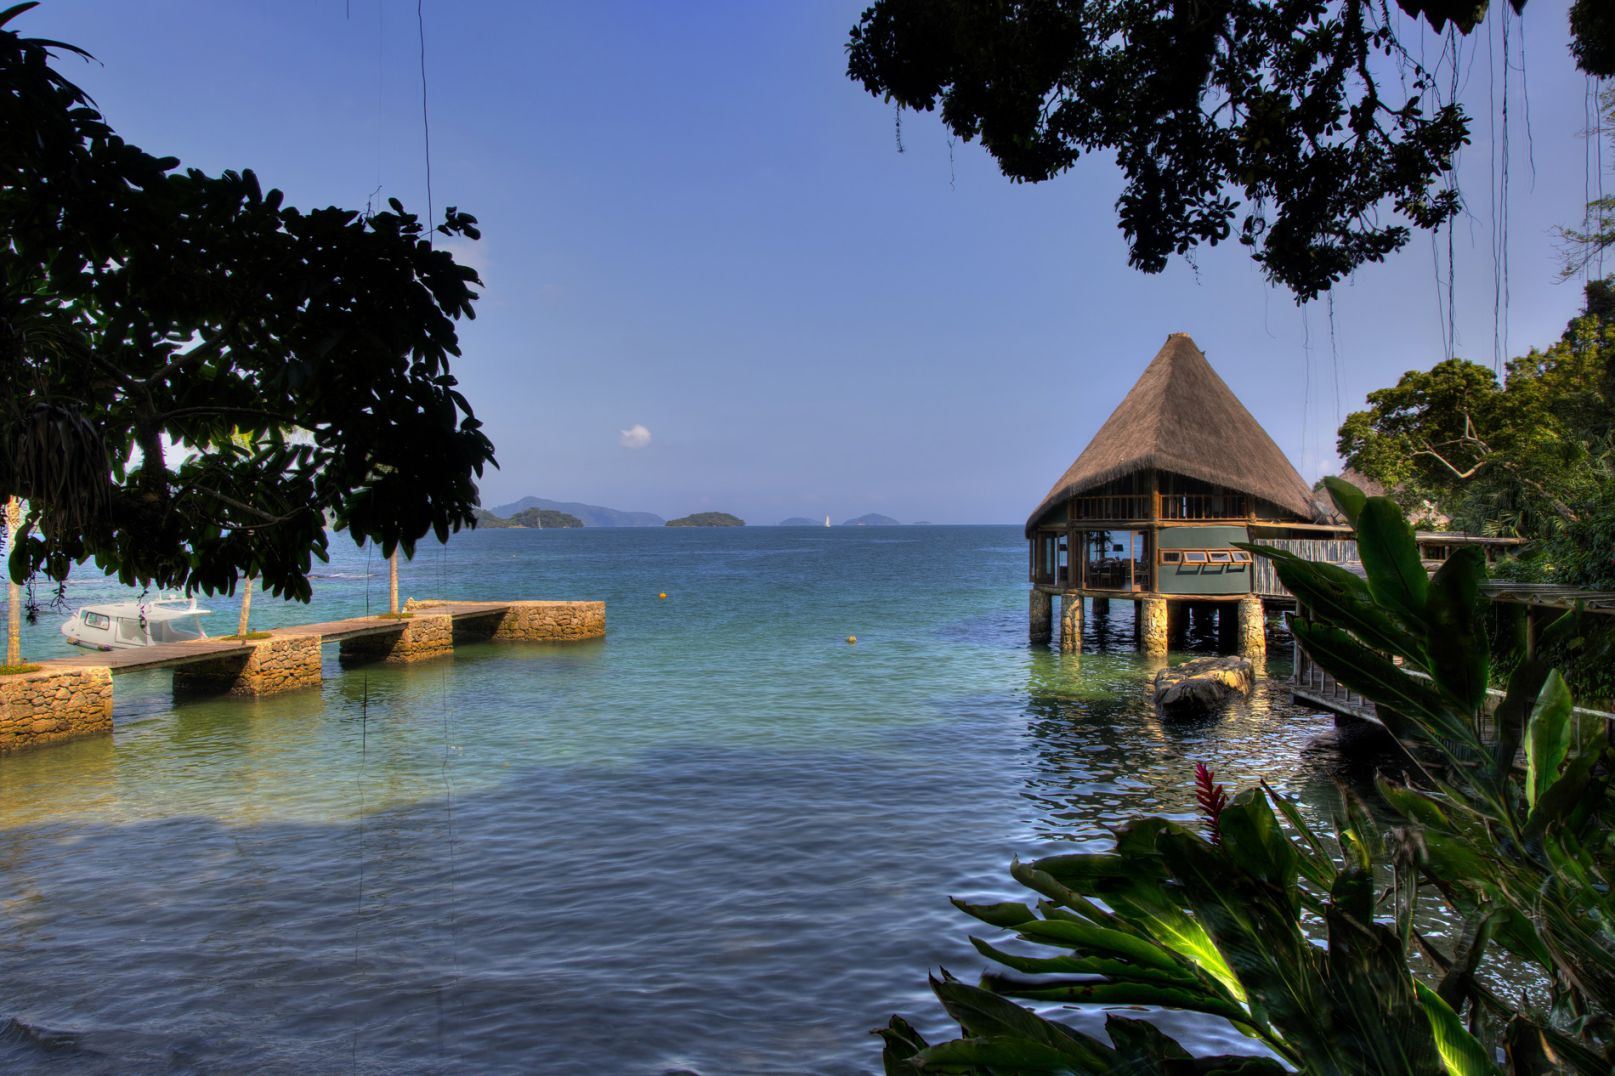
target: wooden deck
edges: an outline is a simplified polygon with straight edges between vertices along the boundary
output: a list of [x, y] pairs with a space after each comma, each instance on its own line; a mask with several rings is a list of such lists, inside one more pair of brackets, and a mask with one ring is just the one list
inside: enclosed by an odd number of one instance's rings
[[[110, 668], [112, 675], [157, 668], [176, 667], [217, 658], [247, 649], [252, 643], [219, 638], [103, 651], [83, 650], [81, 654], [32, 662], [46, 669]], [[273, 629], [265, 633], [271, 637], [317, 637], [322, 643], [401, 632], [410, 619], [385, 616], [369, 616]], [[502, 614], [512, 608], [509, 602], [447, 602], [440, 604], [418, 605], [411, 612], [416, 614], [437, 615], [447, 614], [457, 621]]]

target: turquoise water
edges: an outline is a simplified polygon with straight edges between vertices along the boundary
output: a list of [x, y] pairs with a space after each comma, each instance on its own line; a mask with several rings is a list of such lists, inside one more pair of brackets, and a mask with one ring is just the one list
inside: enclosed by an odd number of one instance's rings
[[[460, 535], [402, 568], [406, 596], [604, 598], [609, 637], [571, 645], [479, 644], [420, 667], [339, 670], [330, 646], [323, 688], [279, 698], [172, 703], [166, 672], [119, 677], [115, 736], [0, 760], [0, 1059], [6, 1071], [229, 1071], [868, 1072], [880, 1067], [873, 1028], [897, 1010], [942, 1033], [924, 978], [939, 963], [968, 980], [984, 965], [965, 940], [975, 925], [945, 899], [1016, 896], [1009, 858], [1106, 843], [1105, 827], [1142, 811], [1191, 817], [1193, 763], [1203, 760], [1231, 785], [1262, 778], [1320, 804], [1338, 765], [1327, 719], [1287, 704], [1282, 639], [1255, 696], [1212, 721], [1163, 724], [1143, 693], [1154, 666], [1133, 652], [1130, 603], [1088, 620], [1080, 656], [1026, 644], [1025, 544], [1013, 526], [884, 529], [488, 531]], [[337, 540], [312, 608], [255, 600], [254, 626], [326, 619], [385, 607], [386, 564]], [[52, 616], [28, 630], [27, 657], [63, 652]], [[1199, 1045], [1240, 1045], [1212, 1026], [1173, 1026]], [[214, 634], [234, 630], [234, 604], [212, 601]], [[104, 600], [113, 591], [94, 579], [73, 587], [74, 601]], [[1215, 633], [1195, 628], [1189, 644], [1209, 649]]]

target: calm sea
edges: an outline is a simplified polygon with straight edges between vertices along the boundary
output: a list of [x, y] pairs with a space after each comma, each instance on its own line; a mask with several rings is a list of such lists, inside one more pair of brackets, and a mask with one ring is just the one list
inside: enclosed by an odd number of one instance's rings
[[[171, 702], [166, 672], [119, 677], [115, 736], [0, 760], [0, 1067], [12, 1072], [868, 1072], [880, 1068], [873, 1028], [900, 1011], [927, 1031], [946, 1032], [925, 978], [938, 964], [969, 980], [985, 965], [966, 939], [987, 929], [952, 909], [947, 896], [1021, 898], [1006, 869], [1012, 857], [1107, 845], [1106, 827], [1143, 811], [1191, 818], [1193, 764], [1203, 760], [1232, 786], [1260, 778], [1322, 804], [1336, 765], [1328, 720], [1287, 704], [1285, 648], [1277, 645], [1255, 697], [1213, 721], [1163, 724], [1144, 695], [1152, 667], [1133, 652], [1131, 604], [1089, 619], [1080, 657], [1026, 644], [1025, 544], [1014, 526], [882, 529], [478, 531], [424, 551], [401, 571], [405, 595], [605, 599], [609, 637], [573, 645], [475, 645], [417, 668], [340, 671], [331, 646], [322, 689], [262, 701]], [[255, 627], [331, 618], [385, 607], [386, 564], [337, 536], [312, 608], [255, 600]], [[28, 630], [27, 657], [65, 652], [53, 617]], [[1236, 1035], [1166, 1021], [1199, 1046], [1243, 1045]], [[114, 589], [86, 575], [73, 600], [106, 600]], [[219, 600], [210, 630], [233, 631], [235, 604]], [[1102, 1017], [1071, 1013], [1073, 1023], [1097, 1029]]]

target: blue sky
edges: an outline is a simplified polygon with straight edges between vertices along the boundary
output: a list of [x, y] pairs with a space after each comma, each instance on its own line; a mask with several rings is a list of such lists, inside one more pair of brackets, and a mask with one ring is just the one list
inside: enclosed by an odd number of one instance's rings
[[[1333, 315], [1267, 287], [1237, 244], [1208, 251], [1155, 277], [1129, 271], [1113, 210], [1120, 174], [1099, 157], [1042, 186], [1011, 186], [977, 145], [951, 142], [933, 116], [905, 114], [899, 154], [892, 111], [844, 77], [845, 37], [866, 2], [553, 4], [424, 0], [434, 202], [477, 214], [485, 239], [463, 250], [488, 284], [456, 371], [497, 446], [501, 467], [483, 483], [488, 505], [530, 494], [675, 515], [715, 508], [766, 524], [791, 515], [886, 513], [907, 521], [1019, 522], [1080, 450], [1171, 331], [1186, 330], [1309, 480], [1333, 469], [1333, 429], [1367, 392], [1444, 358], [1439, 252], [1426, 237], [1337, 290]], [[249, 166], [296, 204], [362, 207], [375, 192], [426, 209], [416, 5], [410, 0], [286, 0], [255, 2], [51, 0], [13, 25], [88, 48], [99, 64], [63, 63], [128, 140], [209, 171]], [[1511, 96], [1508, 354], [1553, 340], [1580, 303], [1579, 284], [1558, 284], [1555, 227], [1579, 221], [1589, 181], [1585, 139], [1587, 83], [1566, 57], [1565, 0], [1535, 0], [1511, 26]], [[1457, 354], [1491, 364], [1495, 351], [1497, 115], [1504, 82], [1497, 20], [1466, 46], [1465, 100], [1478, 121], [1459, 170], [1470, 213], [1455, 230]]]

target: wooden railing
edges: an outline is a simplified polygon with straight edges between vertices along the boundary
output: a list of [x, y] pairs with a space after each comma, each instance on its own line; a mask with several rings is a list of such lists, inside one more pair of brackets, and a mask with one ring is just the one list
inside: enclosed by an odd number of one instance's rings
[[1076, 520], [1114, 520], [1118, 521], [1147, 520], [1152, 518], [1151, 494], [1119, 494], [1077, 497], [1070, 501], [1071, 519]]
[[1250, 510], [1250, 501], [1244, 494], [1230, 493], [1202, 494], [1177, 493], [1162, 493], [1159, 500], [1160, 510], [1159, 518], [1166, 520], [1202, 520], [1247, 518]]

